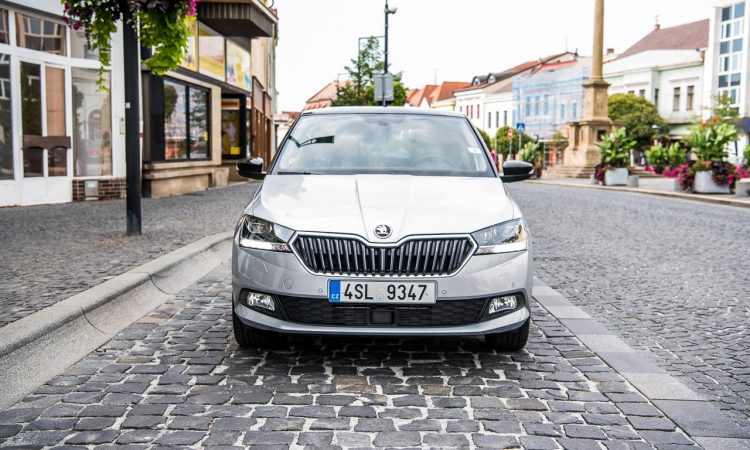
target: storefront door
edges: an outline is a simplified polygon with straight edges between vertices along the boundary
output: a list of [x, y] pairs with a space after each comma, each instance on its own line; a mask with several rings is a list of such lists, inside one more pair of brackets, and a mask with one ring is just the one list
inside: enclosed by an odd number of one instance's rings
[[19, 96], [20, 102], [19, 132], [16, 141], [16, 158], [20, 163], [21, 175], [19, 179], [20, 205], [68, 202], [72, 200], [72, 159], [68, 129], [66, 92], [68, 69], [48, 63], [26, 59], [19, 59], [16, 66], [20, 88]]

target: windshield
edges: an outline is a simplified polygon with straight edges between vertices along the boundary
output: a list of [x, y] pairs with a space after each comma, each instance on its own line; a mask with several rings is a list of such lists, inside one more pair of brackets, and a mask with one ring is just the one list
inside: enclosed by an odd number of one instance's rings
[[362, 113], [331, 114], [303, 116], [293, 128], [280, 153], [272, 174], [398, 174], [442, 176], [494, 177], [487, 157], [471, 127], [464, 118], [446, 116], [415, 114]]

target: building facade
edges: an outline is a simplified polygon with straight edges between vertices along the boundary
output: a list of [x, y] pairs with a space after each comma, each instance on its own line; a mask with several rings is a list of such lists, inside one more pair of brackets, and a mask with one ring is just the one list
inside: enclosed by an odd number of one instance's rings
[[[113, 34], [111, 65], [104, 73], [104, 90], [97, 85], [100, 66], [97, 53], [88, 48], [83, 30], [74, 30], [62, 21], [63, 9], [59, 0], [0, 0], [0, 206], [28, 205], [102, 199], [123, 198], [125, 194], [124, 80], [121, 28]], [[226, 184], [231, 172], [229, 168], [237, 158], [251, 154], [270, 158], [272, 154], [273, 112], [275, 96], [275, 46], [278, 21], [274, 11], [258, 0], [225, 3], [205, 0], [200, 3], [189, 51], [180, 67], [161, 78], [142, 72], [143, 191], [146, 196], [171, 195]]]
[[639, 96], [647, 99], [655, 104], [660, 114], [670, 125], [670, 136], [674, 139], [679, 139], [688, 133], [690, 126], [703, 115], [703, 93], [704, 61], [708, 45], [709, 29], [709, 20], [704, 20], [663, 29], [658, 25], [647, 35], [616, 58], [604, 64], [604, 74], [606, 81], [610, 83], [609, 94], [627, 93]]
[[737, 108], [740, 118], [737, 124], [741, 138], [737, 147], [730, 150], [730, 159], [734, 162], [740, 162], [745, 148], [750, 140], [750, 91], [748, 87], [750, 80], [748, 69], [750, 63], [747, 47], [750, 37], [750, 31], [748, 23], [748, 15], [750, 6], [747, 1], [736, 1], [722, 0], [710, 11], [708, 45], [705, 61], [703, 81], [704, 85], [702, 99], [704, 107], [703, 117], [708, 118], [718, 96], [728, 96]]
[[513, 80], [513, 99], [517, 121], [525, 124], [526, 134], [541, 141], [548, 140], [557, 132], [565, 128], [567, 123], [580, 120], [582, 114], [584, 95], [583, 83], [590, 78], [591, 68], [591, 58], [578, 56], [572, 53], [566, 53], [554, 59], [538, 65]]

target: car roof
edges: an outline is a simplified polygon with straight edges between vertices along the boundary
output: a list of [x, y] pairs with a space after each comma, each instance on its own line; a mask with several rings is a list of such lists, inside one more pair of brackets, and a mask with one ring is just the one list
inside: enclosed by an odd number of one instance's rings
[[346, 106], [340, 107], [330, 107], [303, 111], [301, 115], [351, 114], [379, 114], [377, 113], [400, 114], [427, 115], [434, 116], [465, 117], [464, 113], [440, 110], [393, 106], [389, 107], [375, 106], [358, 106], [356, 107]]

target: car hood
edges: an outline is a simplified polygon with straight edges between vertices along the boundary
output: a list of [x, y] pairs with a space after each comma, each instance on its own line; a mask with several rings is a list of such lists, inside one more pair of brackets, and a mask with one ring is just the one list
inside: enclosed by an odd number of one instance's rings
[[[514, 218], [515, 208], [498, 178], [435, 177], [400, 175], [269, 175], [265, 179], [260, 190], [247, 209], [247, 213], [299, 231], [357, 234], [372, 242], [394, 242], [411, 235], [448, 234], [468, 233]], [[386, 240], [375, 237], [374, 228], [382, 224], [388, 225], [393, 232]]]

